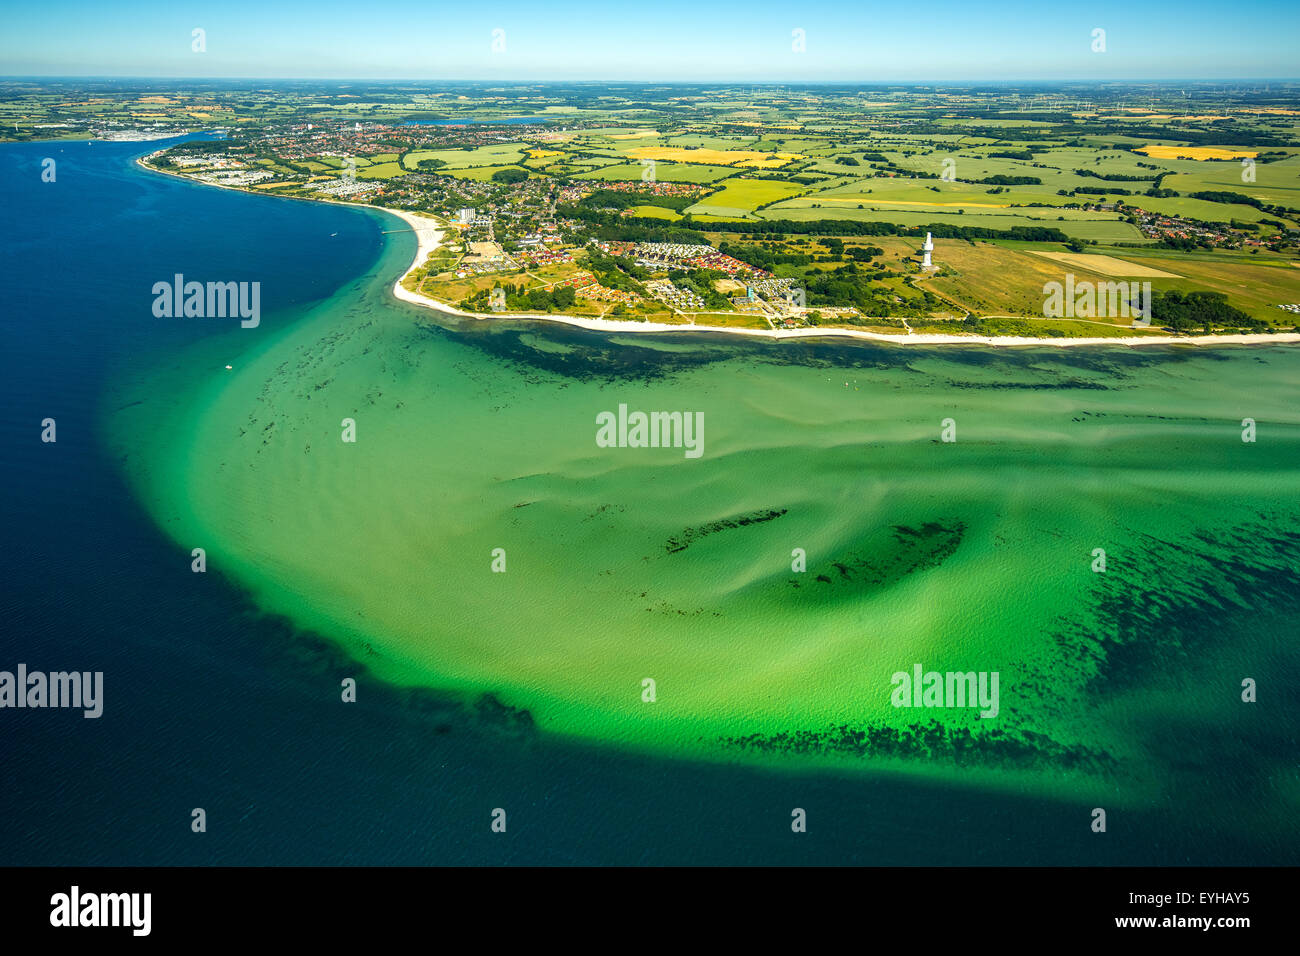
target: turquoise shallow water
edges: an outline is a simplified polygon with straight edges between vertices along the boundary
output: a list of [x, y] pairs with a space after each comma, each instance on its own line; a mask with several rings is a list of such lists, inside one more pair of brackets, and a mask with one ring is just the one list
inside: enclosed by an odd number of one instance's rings
[[[1294, 858], [1294, 688], [1297, 350], [1167, 352], [934, 350], [618, 338], [542, 326], [444, 329], [386, 294], [414, 245], [372, 214], [258, 199], [154, 179], [108, 162], [99, 174], [106, 228], [128, 228], [107, 179], [158, 209], [145, 233], [180, 235], [171, 210], [211, 217], [245, 239], [231, 259], [271, 282], [256, 237], [342, 231], [337, 292], [288, 300], [257, 335], [192, 326], [163, 341], [135, 315], [130, 257], [103, 263], [123, 277], [101, 312], [117, 318], [75, 352], [103, 385], [61, 386], [106, 434], [111, 462], [89, 445], [76, 476], [35, 457], [17, 469], [46, 510], [82, 524], [35, 534], [44, 557], [14, 580], [59, 567], [81, 533], [131, 545], [101, 587], [68, 572], [59, 602], [23, 601], [24, 643], [130, 661], [137, 691], [100, 731], [126, 762], [113, 770], [81, 745], [42, 751], [47, 724], [24, 727], [24, 767], [11, 801], [32, 824], [15, 852], [45, 860], [77, 832], [68, 799], [35, 809], [42, 777], [99, 784], [93, 816], [120, 825], [103, 858], [181, 860], [194, 852], [157, 822], [168, 800], [130, 796], [145, 777], [182, 804], [205, 790], [240, 824], [213, 841], [220, 859], [663, 861], [1091, 862]], [[961, 743], [978, 722], [950, 712], [927, 737], [888, 703], [890, 674], [912, 664], [1002, 672], [1001, 737]], [[676, 450], [599, 449], [594, 415], [619, 404], [704, 412], [705, 455], [693, 462]], [[482, 803], [522, 807], [521, 841], [503, 852], [474, 842]], [[35, 370], [61, 313], [56, 299], [41, 301], [56, 322], [9, 332]], [[809, 803], [835, 827], [788, 846], [789, 807]], [[1114, 801], [1113, 846], [1088, 843], [1087, 810]], [[67, 506], [88, 486], [119, 509], [94, 520]], [[361, 674], [364, 703], [352, 712], [336, 703], [339, 676]], [[197, 591], [187, 555], [201, 539], [214, 570]], [[1252, 707], [1237, 700], [1243, 673], [1270, 690]], [[148, 722], [160, 746], [133, 744], [130, 721]], [[640, 702], [641, 679], [654, 674], [661, 694], [652, 709]], [[189, 681], [188, 692], [160, 701], [142, 689]], [[140, 344], [105, 363], [95, 341]], [[1261, 440], [1243, 446], [1239, 420], [1257, 418]], [[357, 445], [337, 440], [342, 417], [357, 419]], [[1092, 548], [1108, 549], [1107, 574], [1091, 573]], [[957, 419], [958, 442], [939, 442], [942, 418]], [[493, 547], [509, 553], [507, 574], [491, 575]], [[810, 555], [802, 577], [788, 567], [795, 546]], [[279, 288], [307, 289], [285, 261]], [[440, 835], [412, 840], [434, 815]], [[193, 239], [199, 269], [213, 248]]]
[[[387, 282], [411, 253], [402, 241], [389, 247], [374, 274], [352, 284], [228, 372], [198, 353], [124, 393], [118, 427], [138, 451], [136, 477], [155, 516], [183, 546], [198, 542], [266, 608], [335, 637], [378, 675], [400, 683], [495, 695], [543, 732], [692, 759], [908, 775], [981, 787], [1068, 795], [1088, 787], [1132, 807], [1177, 784], [1179, 760], [1150, 742], [1148, 725], [1174, 701], [1243, 732], [1259, 712], [1239, 700], [1240, 684], [1284, 645], [1272, 628], [1251, 637], [1241, 674], [1223, 663], [1224, 639], [1259, 607], [1294, 620], [1299, 430], [1290, 395], [1300, 372], [1298, 349], [980, 350], [626, 337], [615, 340], [558, 326], [436, 325], [434, 314], [392, 302]], [[999, 674], [999, 712], [982, 719], [974, 707], [896, 708], [891, 676], [918, 665], [941, 672]], [[605, 447], [596, 423], [618, 408], [681, 411], [703, 426], [699, 458], [680, 448]], [[181, 389], [177, 373], [199, 380], [182, 413], [146, 396]], [[1242, 418], [1256, 420], [1256, 442], [1242, 441]], [[355, 422], [357, 442], [341, 440], [343, 422]]]

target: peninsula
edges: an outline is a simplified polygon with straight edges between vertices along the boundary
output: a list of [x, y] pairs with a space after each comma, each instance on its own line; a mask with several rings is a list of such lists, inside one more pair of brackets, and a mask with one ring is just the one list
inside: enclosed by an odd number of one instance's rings
[[[696, 331], [780, 338], [836, 336], [913, 344], [1094, 345], [1293, 343], [1300, 341], [1300, 108], [1300, 90], [1233, 98], [1197, 113], [1174, 109], [1175, 90], [1143, 88], [1150, 109], [1134, 109], [1132, 89], [1105, 91], [1084, 110], [1067, 90], [1039, 97], [1031, 110], [1016, 91], [960, 96], [919, 89], [882, 97], [870, 91], [801, 94], [776, 86], [755, 90], [700, 87], [686, 109], [664, 99], [661, 113], [608, 97], [600, 109], [580, 108], [571, 89], [540, 87], [518, 92], [521, 118], [465, 94], [325, 116], [301, 106], [287, 118], [223, 127], [217, 138], [191, 139], [153, 153], [143, 162], [157, 170], [258, 194], [370, 205], [404, 218], [418, 235], [415, 260], [393, 289], [399, 299], [461, 317], [545, 320], [622, 333]], [[900, 132], [929, 124], [932, 133]]]

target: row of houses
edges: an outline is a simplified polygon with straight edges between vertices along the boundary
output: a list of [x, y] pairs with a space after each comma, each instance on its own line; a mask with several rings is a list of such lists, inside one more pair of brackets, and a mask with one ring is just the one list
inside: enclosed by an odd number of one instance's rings
[[195, 174], [194, 178], [201, 181], [219, 185], [234, 186], [245, 186], [275, 178], [274, 174], [265, 170], [224, 170], [226, 171], [208, 172]]
[[606, 287], [594, 282], [588, 285], [576, 289], [576, 295], [581, 298], [625, 304], [634, 304], [640, 301], [640, 297], [633, 293]]
[[1245, 235], [1226, 226], [1155, 213], [1137, 209], [1138, 225], [1144, 237], [1160, 239], [1183, 239], [1207, 243], [1213, 246], [1227, 245], [1263, 248], [1267, 243], [1257, 236]]
[[637, 245], [635, 242], [625, 241], [592, 240], [590, 244], [595, 248], [606, 254], [618, 257], [624, 257], [629, 255]]
[[677, 287], [670, 280], [652, 280], [644, 284], [652, 297], [669, 305], [681, 311], [699, 311], [705, 309], [705, 302], [698, 294], [691, 290]]
[[634, 253], [638, 263], [651, 266], [677, 264], [714, 252], [713, 247], [703, 244], [693, 244], [647, 242], [637, 244], [634, 248]]
[[592, 284], [596, 281], [590, 272], [584, 271], [579, 271], [568, 278], [555, 283], [553, 288], [573, 287], [575, 290]]
[[710, 248], [709, 253], [687, 260], [687, 267], [720, 271], [730, 276], [742, 276], [754, 278], [770, 278], [772, 274], [764, 270], [725, 254], [718, 252]]
[[[660, 196], [680, 196], [695, 197], [706, 191], [706, 187], [698, 184], [665, 182], [625, 181], [595, 183], [595, 188], [617, 192], [638, 193]], [[576, 189], [578, 199], [583, 194], [592, 192], [594, 188]]]
[[538, 248], [519, 251], [513, 255], [515, 260], [521, 263], [533, 265], [546, 265], [562, 263], [570, 263], [574, 261], [572, 254], [569, 250], [557, 249]]
[[750, 288], [755, 292], [769, 299], [787, 299], [794, 295], [794, 288], [796, 284], [796, 280], [792, 278], [759, 278], [749, 283]]
[[382, 183], [373, 181], [353, 180], [344, 178], [311, 185], [311, 189], [316, 192], [336, 197], [365, 198], [376, 194], [382, 190]]

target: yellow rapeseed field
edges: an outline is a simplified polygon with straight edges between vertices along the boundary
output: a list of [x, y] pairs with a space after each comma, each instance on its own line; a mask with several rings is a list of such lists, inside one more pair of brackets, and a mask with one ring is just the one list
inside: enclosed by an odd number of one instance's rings
[[781, 167], [796, 159], [803, 159], [802, 155], [787, 153], [767, 153], [750, 150], [720, 150], [708, 148], [660, 147], [641, 147], [628, 152], [634, 158], [677, 162], [765, 169]]
[[1149, 145], [1134, 150], [1154, 158], [1176, 159], [1181, 158], [1200, 160], [1214, 159], [1227, 160], [1243, 158], [1253, 158], [1257, 156], [1257, 151], [1237, 151], [1213, 147], [1178, 146], [1166, 145]]

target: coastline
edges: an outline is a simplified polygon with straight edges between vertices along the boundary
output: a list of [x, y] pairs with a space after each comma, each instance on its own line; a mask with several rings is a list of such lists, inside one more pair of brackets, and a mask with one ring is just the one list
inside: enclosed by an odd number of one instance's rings
[[402, 283], [441, 243], [444, 227], [436, 220], [405, 211], [371, 206], [401, 218], [416, 233], [418, 246], [412, 263], [393, 285], [393, 295], [402, 301], [460, 317], [489, 321], [495, 319], [550, 321], [595, 331], [625, 333], [672, 333], [707, 332], [781, 339], [838, 337], [906, 345], [1053, 346], [1123, 345], [1130, 346], [1185, 344], [1199, 346], [1242, 344], [1300, 344], [1300, 333], [1207, 335], [1182, 337], [1162, 336], [1052, 338], [913, 333], [909, 335], [895, 335], [835, 327], [767, 330], [692, 324], [674, 324], [613, 320], [548, 313], [474, 313], [405, 289]]
[[[754, 329], [711, 325], [655, 323], [572, 316], [553, 313], [470, 313], [453, 305], [405, 290], [402, 283], [441, 243], [446, 228], [439, 220], [404, 210], [336, 200], [281, 196], [273, 197], [334, 204], [379, 211], [401, 219], [417, 237], [417, 248], [411, 264], [393, 284], [393, 297], [408, 303], [461, 318], [489, 321], [496, 319], [552, 322], [599, 332], [656, 334], [701, 332], [775, 339], [838, 338], [903, 345], [961, 345], [1007, 347], [1033, 347], [1192, 345], [1197, 347], [1227, 345], [1300, 344], [1300, 333], [1207, 335], [1187, 336], [1046, 337], [959, 335], [946, 333], [918, 333], [895, 335], [836, 327], [785, 329]], [[268, 195], [239, 187], [201, 181], [145, 164], [145, 155], [135, 160], [143, 168], [193, 183], [257, 195]]]

